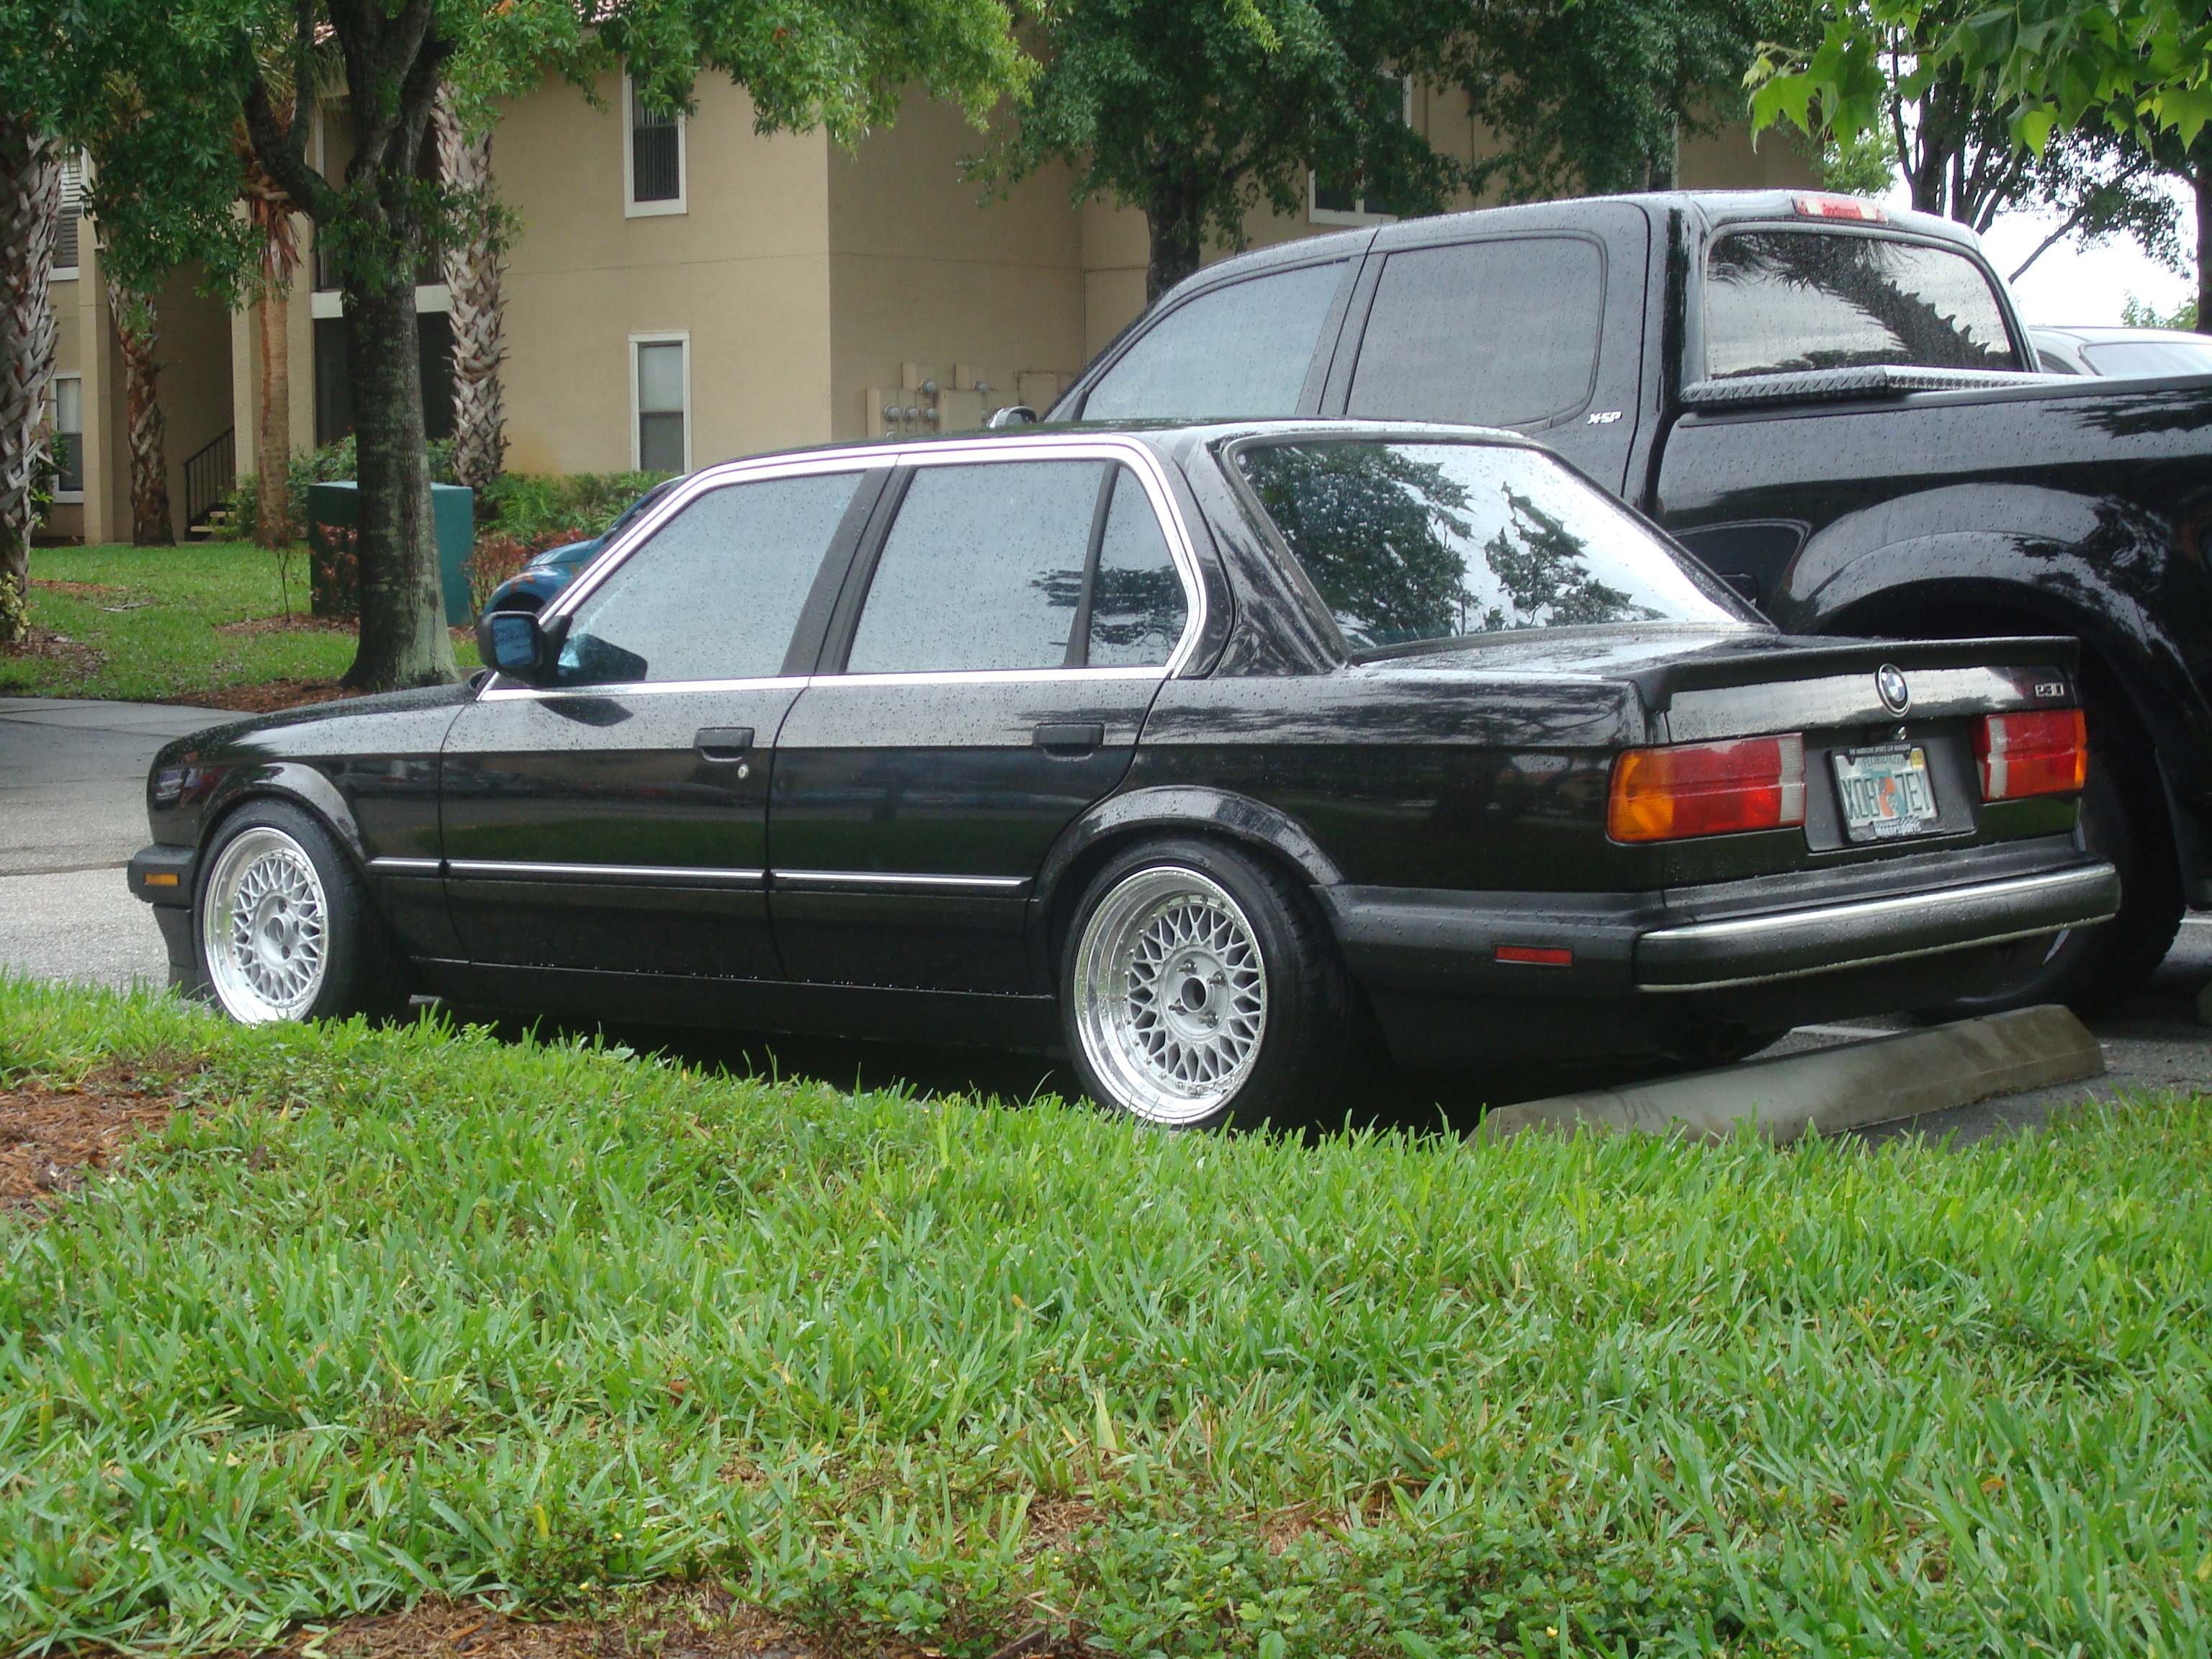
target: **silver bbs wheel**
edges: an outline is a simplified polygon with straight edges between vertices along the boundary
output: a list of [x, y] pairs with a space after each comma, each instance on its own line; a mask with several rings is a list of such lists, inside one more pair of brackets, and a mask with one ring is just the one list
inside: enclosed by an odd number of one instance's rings
[[307, 850], [291, 836], [275, 828], [258, 826], [244, 830], [223, 847], [204, 890], [200, 922], [202, 942], [210, 984], [221, 1006], [238, 1021], [251, 1024], [301, 1018], [313, 1006], [324, 986], [329, 966], [329, 905], [324, 885]]
[[1081, 933], [1073, 968], [1075, 1030], [1090, 1066], [1124, 1109], [1155, 1123], [1179, 1127], [1207, 1118], [1232, 1097], [1248, 1077], [1262, 1046], [1268, 1012], [1267, 972], [1255, 931], [1243, 910], [1224, 888], [1194, 870], [1166, 866], [1137, 871], [1112, 889], [1092, 910]]

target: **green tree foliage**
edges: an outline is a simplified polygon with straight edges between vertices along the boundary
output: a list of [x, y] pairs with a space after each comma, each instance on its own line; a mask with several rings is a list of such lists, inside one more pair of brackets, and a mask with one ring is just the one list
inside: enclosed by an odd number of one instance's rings
[[[648, 101], [687, 110], [697, 76], [719, 72], [747, 88], [761, 131], [823, 127], [842, 143], [894, 115], [902, 88], [915, 86], [981, 112], [1018, 88], [1023, 74], [1001, 0], [81, 0], [82, 24], [70, 37], [71, 77], [87, 99], [87, 137], [100, 163], [94, 210], [143, 258], [205, 259], [216, 285], [243, 291], [252, 239], [234, 212], [240, 144], [311, 221], [343, 296], [360, 467], [361, 645], [348, 681], [370, 690], [450, 679], [454, 659], [441, 620], [425, 464], [413, 297], [415, 272], [467, 228], [471, 204], [436, 182], [430, 119], [441, 82], [449, 86], [463, 125], [479, 132], [492, 121], [497, 100], [534, 90], [550, 72], [590, 94], [602, 74], [625, 63]], [[315, 100], [288, 97], [287, 88], [315, 85], [318, 53], [333, 53], [342, 65], [351, 157], [342, 173], [321, 170], [309, 156]]]
[[1475, 182], [1515, 200], [1674, 186], [1678, 136], [1711, 131], [1741, 115], [1743, 67], [1785, 15], [1774, 0], [1580, 0], [1575, 4], [1470, 8], [1466, 26], [1446, 37], [1431, 70], [1439, 82], [1464, 89], [1475, 120], [1492, 130], [1501, 149], [1475, 167]]
[[1459, 15], [1456, 7], [1422, 0], [1074, 0], [1042, 11], [1034, 41], [1042, 68], [1010, 132], [977, 166], [981, 175], [1004, 182], [1057, 161], [1074, 168], [1079, 198], [1106, 198], [1142, 210], [1151, 230], [1148, 301], [1198, 268], [1206, 238], [1241, 247], [1246, 213], [1262, 204], [1285, 214], [1303, 209], [1310, 170], [1350, 183], [1402, 212], [1435, 211], [1463, 180], [1460, 170], [1405, 122], [1401, 70], [1417, 66]]

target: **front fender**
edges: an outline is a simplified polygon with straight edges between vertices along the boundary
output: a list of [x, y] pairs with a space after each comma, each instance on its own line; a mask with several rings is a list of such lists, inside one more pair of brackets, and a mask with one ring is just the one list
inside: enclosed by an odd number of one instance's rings
[[203, 853], [214, 830], [233, 808], [250, 799], [269, 797], [288, 799], [310, 811], [325, 823], [365, 872], [368, 858], [358, 822], [344, 795], [329, 778], [316, 768], [301, 762], [278, 760], [232, 765], [208, 797], [197, 834], [196, 851]]

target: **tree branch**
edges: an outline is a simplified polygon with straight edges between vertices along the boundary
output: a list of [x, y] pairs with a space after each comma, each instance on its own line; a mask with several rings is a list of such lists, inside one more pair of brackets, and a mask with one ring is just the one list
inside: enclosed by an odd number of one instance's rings
[[248, 137], [263, 167], [298, 207], [320, 223], [336, 212], [339, 198], [325, 177], [291, 147], [286, 125], [279, 120], [265, 81], [248, 43], [241, 36], [238, 50], [247, 82], [241, 103]]

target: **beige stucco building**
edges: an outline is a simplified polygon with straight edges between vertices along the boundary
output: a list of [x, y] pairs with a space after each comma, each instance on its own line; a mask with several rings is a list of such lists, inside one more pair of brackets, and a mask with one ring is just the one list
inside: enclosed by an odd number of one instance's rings
[[[919, 100], [848, 153], [821, 134], [758, 135], [745, 94], [725, 82], [702, 82], [695, 115], [673, 125], [635, 109], [619, 76], [603, 82], [597, 106], [557, 81], [512, 104], [498, 129], [492, 155], [499, 194], [521, 222], [505, 276], [508, 465], [533, 471], [612, 471], [643, 465], [695, 466], [735, 455], [880, 432], [885, 410], [935, 407], [940, 426], [971, 425], [1004, 403], [1044, 404], [1142, 308], [1148, 235], [1141, 214], [1100, 204], [1073, 204], [1069, 175], [1052, 168], [989, 200], [962, 169], [983, 137], [948, 107]], [[160, 299], [172, 506], [180, 531], [203, 507], [228, 432], [239, 463], [250, 467], [259, 366], [252, 318], [228, 314], [180, 274]], [[57, 416], [82, 428], [81, 488], [57, 501], [50, 532], [97, 542], [126, 537], [130, 522], [120, 374], [90, 234], [75, 267], [56, 272], [62, 339]], [[345, 429], [340, 296], [319, 286], [309, 258], [289, 301], [292, 438], [302, 448]], [[1679, 177], [1689, 188], [1814, 184], [1806, 160], [1778, 133], [1755, 147], [1741, 128], [1682, 145]], [[1483, 140], [1457, 97], [1415, 89], [1408, 115], [1440, 149], [1472, 159]], [[1298, 215], [1255, 214], [1246, 228], [1255, 245], [1374, 221], [1311, 204]], [[445, 289], [418, 289], [428, 361], [441, 351]]]

